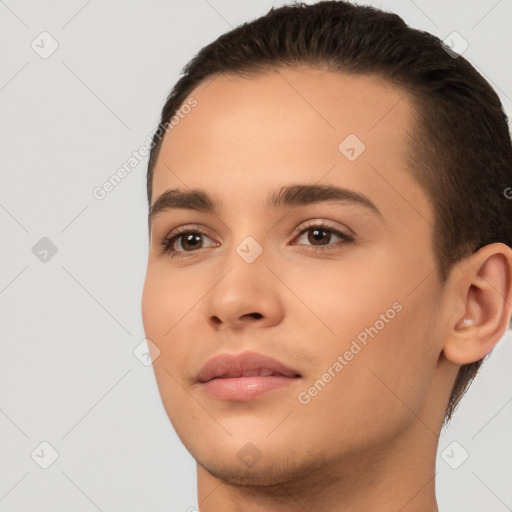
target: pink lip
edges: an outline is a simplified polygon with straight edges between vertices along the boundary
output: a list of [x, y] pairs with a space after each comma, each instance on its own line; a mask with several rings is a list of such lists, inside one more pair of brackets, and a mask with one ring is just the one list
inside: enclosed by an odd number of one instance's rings
[[[221, 354], [214, 357], [207, 362], [198, 373], [197, 380], [206, 391], [214, 397], [222, 400], [233, 401], [247, 401], [261, 394], [271, 390], [285, 387], [296, 381], [302, 375], [276, 360], [255, 352], [245, 352], [237, 355], [227, 354]], [[248, 375], [242, 375], [249, 372], [252, 372]]]

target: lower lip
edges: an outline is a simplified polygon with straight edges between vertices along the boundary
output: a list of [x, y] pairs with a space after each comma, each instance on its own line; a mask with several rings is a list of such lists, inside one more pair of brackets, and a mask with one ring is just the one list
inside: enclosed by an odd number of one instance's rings
[[262, 394], [272, 390], [282, 389], [296, 382], [299, 378], [280, 376], [251, 376], [247, 377], [225, 378], [216, 378], [201, 384], [209, 394], [218, 399], [228, 401], [248, 401]]

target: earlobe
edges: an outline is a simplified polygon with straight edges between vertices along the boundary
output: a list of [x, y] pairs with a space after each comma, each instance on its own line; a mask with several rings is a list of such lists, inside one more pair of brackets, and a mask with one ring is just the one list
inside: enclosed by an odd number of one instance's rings
[[503, 336], [508, 327], [512, 310], [512, 249], [503, 243], [493, 243], [485, 246], [475, 253], [465, 259], [464, 270], [453, 287], [454, 299], [463, 303], [463, 313], [451, 316], [448, 321], [452, 323], [452, 327], [447, 326], [448, 335], [443, 348], [443, 353], [447, 359], [461, 365], [472, 363], [485, 357]]

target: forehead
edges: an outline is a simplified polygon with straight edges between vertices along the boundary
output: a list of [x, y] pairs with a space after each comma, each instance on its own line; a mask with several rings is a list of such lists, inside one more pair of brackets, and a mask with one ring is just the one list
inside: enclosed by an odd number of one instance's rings
[[190, 95], [197, 103], [164, 137], [153, 180], [153, 201], [168, 188], [204, 188], [213, 190], [218, 196], [233, 200], [231, 193], [245, 194], [248, 201], [266, 196], [263, 192], [293, 183], [329, 183], [363, 191], [385, 207], [405, 203], [396, 215], [402, 215], [413, 203], [427, 217], [431, 216], [424, 192], [414, 180], [407, 157], [408, 137], [413, 135], [415, 111], [408, 92], [375, 75], [357, 75], [305, 68], [281, 68], [248, 77], [217, 75], [200, 84]]

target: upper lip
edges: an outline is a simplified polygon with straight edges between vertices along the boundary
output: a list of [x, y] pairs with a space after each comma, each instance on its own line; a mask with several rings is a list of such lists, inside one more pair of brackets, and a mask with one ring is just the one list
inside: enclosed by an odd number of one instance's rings
[[[198, 382], [206, 382], [215, 378], [220, 378], [239, 377], [248, 372], [260, 372], [265, 371], [290, 377], [300, 377], [300, 373], [272, 358], [255, 352], [245, 352], [237, 355], [225, 353], [217, 355], [208, 360], [198, 373], [197, 378]], [[259, 373], [253, 374], [258, 376]]]

